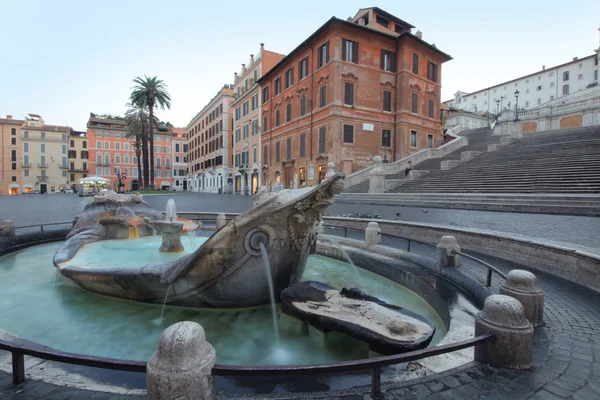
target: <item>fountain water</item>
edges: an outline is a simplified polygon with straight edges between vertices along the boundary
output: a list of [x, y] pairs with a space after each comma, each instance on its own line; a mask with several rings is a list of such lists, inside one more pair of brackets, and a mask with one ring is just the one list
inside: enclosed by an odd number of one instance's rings
[[364, 288], [364, 283], [362, 278], [356, 266], [347, 252], [346, 252], [341, 244], [331, 236], [326, 236], [321, 234], [319, 237], [327, 241], [339, 250], [341, 255], [347, 263], [351, 265], [353, 269], [354, 275], [356, 276], [358, 284], [360, 285], [359, 289]]
[[169, 199], [166, 206], [165, 221], [174, 222], [177, 218], [175, 202], [173, 199]]
[[171, 289], [171, 285], [169, 285], [166, 292], [162, 307], [160, 317], [161, 322], [163, 320], [164, 312], [165, 308], [169, 293]]
[[277, 314], [273, 284], [272, 276], [268, 254], [263, 242], [260, 242], [259, 244], [265, 270], [265, 276], [268, 284], [270, 299], [272, 316], [273, 330], [275, 338], [275, 345], [277, 349], [279, 346], [279, 330], [277, 318]]

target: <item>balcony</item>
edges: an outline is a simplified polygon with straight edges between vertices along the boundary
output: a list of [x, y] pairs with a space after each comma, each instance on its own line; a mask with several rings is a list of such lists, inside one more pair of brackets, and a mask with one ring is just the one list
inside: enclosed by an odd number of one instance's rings
[[42, 176], [37, 176], [38, 181], [43, 182], [45, 182], [50, 178], [46, 175], [40, 175]]
[[47, 168], [48, 166], [48, 164], [46, 163], [41, 163], [41, 162], [37, 164], [39, 168]]
[[67, 169], [69, 168], [68, 165], [64, 164], [62, 164], [58, 167], [61, 169]]
[[29, 162], [25, 163], [27, 162], [22, 162], [22, 167], [25, 168], [29, 168], [31, 167], [31, 163]]
[[69, 168], [69, 172], [78, 172], [87, 173], [90, 171], [86, 168], [87, 169], [81, 168]]

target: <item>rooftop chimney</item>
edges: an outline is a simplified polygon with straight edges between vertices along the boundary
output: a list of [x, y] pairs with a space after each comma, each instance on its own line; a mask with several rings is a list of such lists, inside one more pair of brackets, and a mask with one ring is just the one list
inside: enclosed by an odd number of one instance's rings
[[578, 59], [578, 57], [573, 57], [573, 61], [577, 61]]
[[542, 71], [545, 71], [545, 65], [542, 65]]
[[11, 120], [13, 119], [13, 116], [11, 115], [6, 115], [6, 119]]
[[265, 44], [264, 43], [260, 43], [261, 51], [263, 49]]
[[250, 62], [253, 63], [254, 63], [254, 54], [250, 54]]
[[417, 38], [422, 39], [422, 32], [419, 30], [418, 29], [415, 35]]

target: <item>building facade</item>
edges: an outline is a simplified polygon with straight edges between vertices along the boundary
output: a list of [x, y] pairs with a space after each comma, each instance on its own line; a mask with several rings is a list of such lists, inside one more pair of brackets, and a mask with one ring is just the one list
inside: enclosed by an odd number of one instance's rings
[[337, 171], [350, 174], [372, 164], [372, 157], [379, 155], [393, 161], [423, 148], [440, 146], [443, 140], [440, 118], [441, 64], [452, 58], [410, 32], [414, 26], [376, 7], [359, 10], [355, 17], [347, 21], [333, 17], [263, 76], [259, 79], [262, 120], [262, 183], [269, 186], [278, 181], [285, 189], [316, 185], [324, 179], [328, 162], [334, 161]]
[[37, 114], [27, 114], [22, 129], [22, 183], [24, 193], [33, 190], [38, 190], [42, 193], [57, 193], [69, 187], [68, 180], [68, 138], [73, 128], [66, 126], [47, 125], [42, 117]]
[[233, 190], [235, 194], [243, 194], [247, 195], [256, 193], [262, 184], [261, 167], [261, 124], [262, 116], [260, 104], [260, 88], [258, 84], [258, 79], [286, 56], [263, 49], [265, 45], [261, 43], [260, 53], [255, 57], [252, 53], [248, 65], [242, 64], [241, 73], [235, 73], [234, 80], [234, 100], [231, 105], [234, 114], [233, 125], [233, 136], [232, 151], [234, 174], [234, 183]]
[[[142, 178], [138, 176], [138, 161], [134, 147], [135, 139], [128, 136], [128, 125], [124, 119], [111, 119], [98, 117], [91, 113], [87, 126], [87, 134], [89, 145], [89, 161], [90, 175], [98, 176], [110, 179], [114, 190], [118, 190], [118, 181], [117, 172], [123, 174], [127, 177], [123, 182], [125, 190], [140, 190]], [[173, 135], [169, 127], [156, 127], [154, 131], [154, 188], [162, 190], [172, 190], [172, 155]]]
[[461, 110], [453, 110], [448, 110], [445, 116], [445, 128], [449, 129], [457, 126], [461, 126], [463, 130], [481, 128], [489, 126], [491, 121], [489, 116], [482, 115], [481, 111], [478, 113]]
[[24, 166], [22, 156], [22, 146], [21, 141], [23, 120], [16, 120], [11, 115], [7, 115], [6, 118], [0, 118], [0, 194], [6, 195], [7, 194], [12, 195], [22, 193], [22, 171]]
[[89, 153], [87, 133], [86, 132], [72, 131], [69, 137], [68, 160], [69, 167], [67, 184], [75, 190], [77, 190], [77, 186], [80, 179], [87, 177], [89, 173]]
[[598, 53], [581, 58], [574, 57], [572, 61], [549, 68], [542, 67], [540, 71], [486, 88], [470, 93], [459, 91], [455, 93], [454, 98], [445, 102], [452, 108], [474, 112], [484, 112], [496, 114], [501, 110], [514, 110], [517, 100], [516, 94], [518, 90], [518, 107], [525, 110], [543, 106], [550, 102], [585, 89], [598, 85]]
[[226, 84], [211, 100], [191, 121], [186, 127], [186, 132], [188, 143], [188, 152], [189, 170], [187, 186], [188, 190], [216, 193], [233, 193], [233, 173], [231, 155], [232, 148], [231, 144], [232, 126], [231, 104], [233, 100], [233, 85]]
[[172, 142], [172, 161], [173, 169], [172, 173], [173, 179], [173, 191], [183, 191], [187, 190], [187, 172], [188, 174], [187, 165], [187, 141], [185, 135], [185, 128], [172, 128], [173, 137]]

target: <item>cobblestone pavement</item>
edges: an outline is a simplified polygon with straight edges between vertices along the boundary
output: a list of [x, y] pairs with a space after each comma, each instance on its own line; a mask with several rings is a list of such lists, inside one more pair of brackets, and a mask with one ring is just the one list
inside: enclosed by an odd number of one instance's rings
[[[352, 213], [377, 213], [388, 219], [396, 219], [411, 222], [433, 223], [457, 227], [482, 229], [530, 236], [544, 239], [571, 243], [600, 249], [600, 218], [592, 217], [513, 213], [506, 213], [471, 210], [461, 210], [392, 206], [380, 206], [356, 204], [335, 204], [325, 211], [330, 215], [340, 215]], [[78, 215], [91, 198], [81, 198], [74, 194], [0, 196], [0, 220], [12, 219], [16, 226], [45, 223], [70, 221]], [[179, 211], [232, 212], [242, 212], [253, 206], [250, 196], [224, 195], [185, 192], [156, 195], [145, 195], [144, 199], [158, 210], [166, 209], [166, 203], [169, 198], [174, 198]]]

